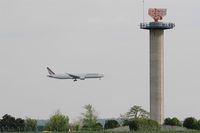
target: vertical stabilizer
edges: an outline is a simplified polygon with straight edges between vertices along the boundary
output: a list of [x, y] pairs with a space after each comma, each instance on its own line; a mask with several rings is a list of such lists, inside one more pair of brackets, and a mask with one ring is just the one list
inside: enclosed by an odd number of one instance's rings
[[47, 68], [48, 72], [50, 75], [54, 75], [55, 74], [48, 66]]

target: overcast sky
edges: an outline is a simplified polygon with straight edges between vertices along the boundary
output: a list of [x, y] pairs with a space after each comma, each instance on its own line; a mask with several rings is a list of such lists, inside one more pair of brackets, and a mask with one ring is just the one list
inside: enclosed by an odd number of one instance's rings
[[[72, 121], [78, 119], [84, 111], [83, 106], [87, 104], [92, 104], [98, 113], [100, 118], [115, 118], [126, 112], [134, 105], [140, 105], [145, 109], [149, 111], [149, 35], [148, 31], [139, 29], [139, 23], [143, 21], [142, 13], [142, 0], [28, 0], [0, 0], [0, 93], [0, 117], [7, 113], [16, 117], [29, 117], [39, 119], [47, 119], [54, 112], [59, 109], [64, 114], [69, 116]], [[200, 19], [199, 14], [200, 0], [145, 0], [145, 21], [149, 22], [153, 20], [147, 15], [148, 8], [155, 7], [162, 7], [167, 8], [167, 15], [163, 21], [176, 23], [176, 27], [172, 30], [165, 31], [165, 117], [172, 117], [176, 116], [182, 120], [186, 117], [192, 116], [200, 119], [200, 58]], [[89, 72], [102, 73], [106, 76], [101, 80], [94, 79], [75, 82], [71, 80], [57, 80], [46, 77], [47, 73], [46, 66], [48, 66], [56, 73], [84, 73]]]

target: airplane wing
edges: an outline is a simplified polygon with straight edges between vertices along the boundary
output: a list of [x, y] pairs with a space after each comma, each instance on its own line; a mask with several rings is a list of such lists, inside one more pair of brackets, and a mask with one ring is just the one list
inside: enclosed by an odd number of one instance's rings
[[67, 73], [68, 75], [75, 79], [79, 79], [80, 77], [76, 75], [74, 75]]

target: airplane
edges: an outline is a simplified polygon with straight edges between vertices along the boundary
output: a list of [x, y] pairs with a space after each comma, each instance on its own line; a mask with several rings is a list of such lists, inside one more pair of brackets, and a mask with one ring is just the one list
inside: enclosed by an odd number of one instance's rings
[[49, 75], [47, 75], [47, 77], [59, 79], [73, 79], [74, 81], [74, 82], [78, 80], [76, 79], [84, 80], [88, 78], [98, 78], [100, 79], [105, 76], [103, 74], [93, 73], [79, 74], [71, 74], [67, 73], [63, 74], [55, 74], [48, 66], [47, 68]]

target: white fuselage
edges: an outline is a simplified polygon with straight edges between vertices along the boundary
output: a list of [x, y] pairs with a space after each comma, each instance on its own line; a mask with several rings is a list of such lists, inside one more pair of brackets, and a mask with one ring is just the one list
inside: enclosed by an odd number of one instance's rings
[[49, 77], [59, 79], [78, 79], [83, 80], [89, 78], [97, 78], [101, 79], [101, 78], [105, 76], [102, 74], [93, 73], [83, 74], [72, 74], [76, 76], [71, 76], [71, 74], [66, 74], [68, 73], [64, 74], [56, 74], [46, 75]]

